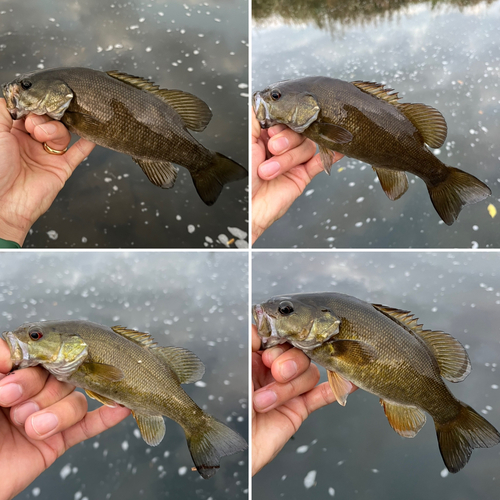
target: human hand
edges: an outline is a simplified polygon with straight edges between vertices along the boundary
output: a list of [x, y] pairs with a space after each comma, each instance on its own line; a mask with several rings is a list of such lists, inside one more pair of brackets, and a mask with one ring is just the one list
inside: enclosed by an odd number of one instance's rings
[[40, 367], [32, 367], [16, 371], [8, 375], [12, 368], [9, 349], [5, 341], [0, 340], [0, 469], [2, 473], [0, 484], [0, 500], [11, 499], [23, 490], [69, 448], [82, 441], [91, 438], [117, 424], [130, 414], [130, 410], [120, 406], [114, 408], [103, 406], [91, 412], [87, 412], [87, 400], [82, 393], [74, 391], [74, 386], [57, 381], [49, 372]]
[[43, 147], [44, 142], [53, 149], [64, 150], [69, 144], [71, 137], [70, 133], [62, 123], [51, 119], [47, 116], [28, 115], [25, 120], [13, 121], [6, 107], [5, 99], [0, 99], [0, 238], [17, 242], [22, 245], [29, 230], [35, 221], [46, 212], [76, 167], [90, 154], [96, 144], [81, 138], [63, 155], [48, 154]]
[[[277, 125], [262, 131], [252, 109], [252, 243], [273, 223], [285, 214], [292, 204], [302, 193], [306, 187], [317, 174], [323, 171], [320, 155], [316, 153], [316, 144], [302, 135], [295, 132], [284, 125]], [[343, 155], [336, 153], [333, 163], [341, 159]]]
[[[252, 325], [252, 378], [253, 384], [252, 413], [252, 475], [256, 474], [263, 466], [272, 461], [287, 442], [298, 430], [301, 425], [312, 412], [337, 400], [327, 381], [317, 386], [320, 377], [319, 370], [304, 353], [288, 344], [283, 344], [261, 351], [261, 341], [257, 333], [257, 327]], [[350, 393], [357, 389], [353, 384]]]

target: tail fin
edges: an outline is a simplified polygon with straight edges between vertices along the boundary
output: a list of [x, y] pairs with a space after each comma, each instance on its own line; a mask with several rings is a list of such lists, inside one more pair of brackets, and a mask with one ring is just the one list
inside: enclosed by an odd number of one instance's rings
[[457, 218], [463, 206], [481, 201], [491, 194], [490, 188], [485, 184], [475, 177], [457, 168], [448, 167], [449, 175], [445, 180], [436, 186], [428, 188], [432, 203], [442, 220], [448, 225], [452, 225]]
[[249, 175], [246, 169], [234, 161], [219, 153], [214, 153], [214, 158], [212, 163], [205, 169], [198, 172], [193, 175], [193, 181], [197, 191], [203, 202], [209, 206], [213, 205], [218, 198], [224, 185], [229, 182], [235, 181], [246, 178]]
[[455, 473], [462, 469], [467, 463], [474, 448], [488, 448], [494, 446], [500, 442], [500, 434], [489, 422], [467, 405], [461, 402], [461, 407], [460, 412], [455, 419], [444, 424], [435, 424], [440, 451], [444, 462], [447, 468], [450, 472]]
[[211, 416], [206, 415], [205, 424], [190, 434], [186, 429], [186, 437], [189, 449], [193, 460], [200, 475], [205, 479], [212, 477], [216, 472], [219, 467], [220, 457], [230, 455], [245, 450], [248, 446], [245, 440], [237, 433]]

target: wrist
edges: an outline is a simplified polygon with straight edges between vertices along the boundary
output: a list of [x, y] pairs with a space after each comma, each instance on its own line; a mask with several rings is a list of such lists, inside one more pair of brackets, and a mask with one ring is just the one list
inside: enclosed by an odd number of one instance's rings
[[[15, 242], [20, 248], [23, 244], [27, 234], [30, 228], [28, 227], [24, 228], [16, 225], [10, 222], [5, 221], [0, 215], [0, 239], [6, 242]], [[7, 246], [1, 245], [0, 241], [0, 247], [5, 248], [15, 248], [15, 245]], [[4, 244], [8, 245], [8, 243]]]

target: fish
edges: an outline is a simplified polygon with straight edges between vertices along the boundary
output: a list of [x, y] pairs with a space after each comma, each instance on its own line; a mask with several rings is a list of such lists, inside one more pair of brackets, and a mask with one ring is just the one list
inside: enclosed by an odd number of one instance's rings
[[88, 321], [48, 321], [25, 323], [15, 330], [2, 333], [8, 345], [14, 367], [18, 369], [39, 365], [46, 369], [58, 380], [84, 389], [88, 396], [108, 406], [123, 405], [131, 410], [144, 441], [151, 446], [157, 446], [163, 440], [165, 433], [164, 416], [177, 422], [184, 430], [189, 450], [197, 470], [204, 479], [212, 477], [220, 466], [220, 458], [245, 450], [248, 444], [240, 435], [199, 408], [181, 387], [181, 384], [193, 383], [201, 379], [205, 371], [204, 365], [194, 353], [181, 347], [159, 347], [150, 335], [119, 326], [108, 327]]
[[59, 120], [72, 132], [99, 145], [131, 156], [154, 185], [167, 189], [174, 186], [178, 170], [173, 164], [181, 165], [189, 170], [198, 194], [206, 205], [213, 205], [218, 198], [225, 184], [246, 178], [248, 173], [245, 168], [222, 154], [205, 149], [188, 131], [202, 132], [211, 120], [212, 112], [206, 103], [192, 94], [179, 90], [161, 89], [150, 80], [113, 70], [105, 72], [79, 67], [69, 67], [43, 70], [22, 75], [1, 86], [8, 110], [15, 121], [30, 113], [41, 115], [45, 114], [55, 120]]
[[500, 443], [500, 435], [496, 428], [469, 406], [455, 398], [443, 380], [460, 383], [470, 374], [471, 364], [465, 348], [452, 336], [441, 331], [426, 330], [409, 311], [366, 302], [352, 296], [334, 292], [321, 292], [275, 296], [264, 303], [253, 305], [253, 314], [264, 349], [287, 342], [304, 352], [310, 359], [327, 370], [329, 384], [339, 403], [345, 406], [352, 384], [379, 397], [389, 423], [395, 432], [406, 438], [414, 438], [426, 422], [425, 411], [433, 418], [441, 455], [448, 470], [455, 474], [467, 464], [474, 448], [492, 447]]
[[400, 103], [397, 93], [383, 85], [373, 82], [355, 81], [349, 82], [322, 76], [315, 76], [277, 82], [253, 94], [253, 106], [261, 127], [265, 129], [278, 124], [284, 124], [296, 132], [312, 140], [318, 145], [323, 168], [330, 175], [331, 168], [335, 152], [370, 164], [377, 174], [381, 187], [390, 200], [398, 200], [408, 189], [407, 171], [419, 177], [425, 182], [433, 205], [438, 214], [447, 225], [453, 225], [463, 206], [481, 201], [492, 194], [490, 188], [474, 176], [454, 167], [450, 167], [441, 162], [427, 147], [438, 148], [442, 146], [447, 136], [447, 123], [439, 111], [425, 104]]

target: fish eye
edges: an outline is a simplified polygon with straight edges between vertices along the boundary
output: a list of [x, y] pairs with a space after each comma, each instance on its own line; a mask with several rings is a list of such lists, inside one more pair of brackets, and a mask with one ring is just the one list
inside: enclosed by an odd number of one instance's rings
[[30, 338], [35, 341], [36, 341], [42, 338], [43, 336], [42, 332], [38, 331], [39, 330], [34, 330], [29, 333]]
[[289, 315], [294, 312], [293, 304], [289, 301], [284, 301], [282, 302], [281, 302], [278, 308], [279, 313], [283, 315]]
[[270, 94], [272, 99], [276, 101], [280, 99], [281, 98], [281, 94], [279, 90], [275, 89], [273, 89]]
[[32, 82], [26, 79], [22, 79], [20, 83], [22, 88], [25, 90], [27, 90], [32, 86]]

